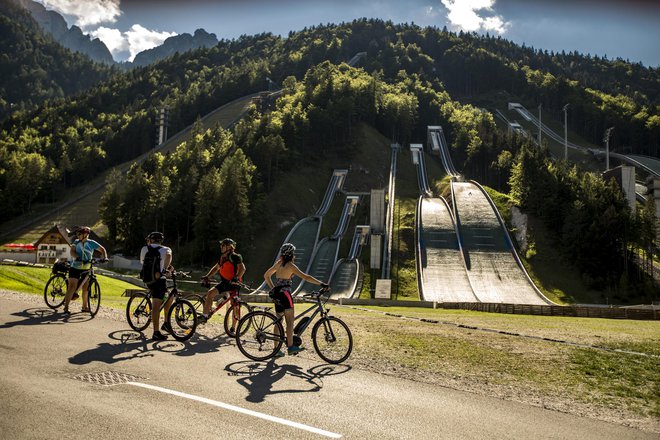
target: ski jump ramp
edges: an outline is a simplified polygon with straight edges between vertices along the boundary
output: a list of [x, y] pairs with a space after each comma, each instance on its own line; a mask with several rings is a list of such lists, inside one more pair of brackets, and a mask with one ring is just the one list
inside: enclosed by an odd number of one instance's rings
[[[306, 217], [297, 222], [292, 228], [282, 243], [291, 243], [296, 246], [295, 257], [295, 261], [299, 268], [305, 272], [309, 272], [313, 256], [317, 246], [323, 218], [331, 206], [335, 193], [342, 189], [346, 176], [348, 171], [343, 169], [335, 169], [332, 175], [321, 205], [313, 216]], [[268, 291], [268, 286], [264, 281], [253, 293], [264, 293]], [[292, 292], [298, 291], [302, 284], [300, 279], [296, 277], [292, 286]], [[278, 246], [274, 261], [279, 257], [279, 248]]]
[[[529, 277], [515, 250], [499, 212], [486, 192], [476, 181], [464, 181], [453, 165], [441, 126], [430, 126], [428, 138], [431, 150], [439, 154], [446, 172], [452, 177], [451, 184], [452, 199], [450, 205], [442, 198], [433, 198], [428, 195], [428, 182], [425, 176], [418, 176], [421, 196], [418, 202], [417, 219], [417, 252], [418, 280], [421, 297], [427, 301], [450, 302], [474, 302], [540, 305], [553, 304], [538, 290]], [[426, 173], [423, 160], [417, 159], [418, 173]], [[418, 149], [418, 155], [423, 158], [424, 149]]]
[[483, 188], [475, 182], [452, 182], [452, 196], [455, 208], [460, 241], [469, 280], [477, 300], [481, 302], [539, 305], [553, 304], [535, 286], [526, 272], [519, 259], [497, 210]]
[[[449, 302], [478, 302], [473, 292], [468, 279], [460, 250], [453, 218], [448, 203], [442, 198], [433, 198], [428, 183], [424, 157], [425, 153], [421, 144], [411, 144], [413, 162], [416, 166], [420, 195], [417, 206], [416, 230], [417, 242], [416, 257], [417, 261], [418, 283], [421, 299], [426, 301]], [[434, 133], [433, 138], [432, 151], [442, 154]]]
[[455, 225], [447, 202], [442, 198], [420, 198], [418, 204], [418, 260], [420, 291], [422, 299], [426, 301], [447, 302], [478, 302], [470, 284], [465, 268], [456, 233]]

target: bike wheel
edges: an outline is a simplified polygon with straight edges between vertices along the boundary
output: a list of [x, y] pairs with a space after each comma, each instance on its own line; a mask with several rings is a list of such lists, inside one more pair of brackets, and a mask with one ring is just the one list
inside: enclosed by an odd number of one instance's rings
[[56, 309], [62, 305], [65, 299], [67, 288], [67, 277], [61, 274], [54, 274], [48, 281], [44, 289], [44, 299], [48, 307], [52, 309]]
[[236, 340], [239, 350], [247, 357], [256, 361], [264, 361], [274, 356], [282, 346], [285, 336], [283, 327], [279, 319], [274, 315], [265, 311], [258, 310], [249, 313], [241, 318], [236, 329]]
[[101, 291], [100, 286], [95, 278], [91, 283], [89, 287], [88, 298], [88, 303], [90, 311], [91, 316], [93, 317], [97, 314], [100, 307], [101, 297]]
[[131, 297], [128, 302], [126, 308], [126, 318], [131, 328], [136, 331], [140, 332], [146, 329], [151, 322], [152, 306], [150, 298], [143, 294], [136, 294]]
[[[226, 334], [232, 338], [236, 336], [236, 332], [235, 330], [241, 318], [247, 315], [251, 311], [251, 307], [249, 307], [245, 302], [237, 301], [232, 304], [227, 311], [225, 315], [224, 322], [224, 327]], [[241, 330], [244, 332], [249, 330], [249, 326], [247, 325]]]
[[204, 297], [201, 295], [196, 294], [188, 296], [185, 298], [192, 304], [195, 309], [197, 314], [202, 314], [203, 310], [204, 302]]
[[351, 354], [353, 343], [352, 335], [347, 325], [341, 319], [334, 317], [326, 317], [317, 321], [313, 328], [311, 336], [315, 350], [323, 360], [331, 364], [337, 364], [346, 360]]
[[177, 341], [185, 341], [191, 338], [195, 331], [197, 324], [197, 316], [194, 305], [190, 301], [183, 299], [177, 299], [170, 308], [166, 319], [170, 326], [171, 330], [171, 334]]

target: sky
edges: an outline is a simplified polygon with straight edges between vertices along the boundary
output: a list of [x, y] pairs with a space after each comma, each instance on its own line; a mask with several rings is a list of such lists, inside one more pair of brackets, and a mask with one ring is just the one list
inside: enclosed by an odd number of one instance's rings
[[268, 32], [285, 36], [290, 32], [320, 24], [347, 22], [363, 17], [390, 20], [396, 23], [413, 23], [420, 25], [498, 35], [516, 43], [556, 52], [576, 50], [580, 53], [626, 59], [653, 67], [660, 67], [660, 1], [623, 0], [378, 0], [99, 0], [37, 0], [45, 6], [62, 14], [70, 25], [78, 25], [86, 34], [102, 39], [117, 61], [132, 60], [138, 52], [160, 45], [168, 37], [184, 33], [192, 34], [200, 27], [222, 39], [233, 39], [245, 34]]

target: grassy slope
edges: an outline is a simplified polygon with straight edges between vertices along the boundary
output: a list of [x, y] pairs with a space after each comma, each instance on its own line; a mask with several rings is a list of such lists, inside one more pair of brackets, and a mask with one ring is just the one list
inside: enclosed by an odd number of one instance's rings
[[[27, 293], [41, 296], [45, 285], [51, 275], [50, 268], [39, 268], [27, 266], [12, 266], [0, 265], [0, 288], [15, 291]], [[102, 297], [101, 301], [102, 307], [118, 308], [123, 309], [127, 301], [126, 297], [121, 297], [126, 289], [136, 289], [135, 285], [101, 275], [97, 276], [101, 287]]]

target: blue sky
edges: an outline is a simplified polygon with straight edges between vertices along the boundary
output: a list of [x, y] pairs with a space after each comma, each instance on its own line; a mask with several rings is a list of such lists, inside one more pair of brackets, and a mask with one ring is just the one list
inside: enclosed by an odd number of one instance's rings
[[200, 27], [220, 38], [232, 39], [244, 34], [267, 32], [284, 35], [311, 25], [342, 22], [364, 17], [385, 19], [398, 23], [413, 22], [419, 25], [494, 34], [521, 44], [554, 51], [576, 51], [612, 58], [618, 57], [656, 67], [660, 66], [660, 1], [621, 0], [408, 0], [187, 0], [38, 0], [48, 8], [60, 12], [70, 25], [77, 24], [85, 33], [102, 38], [117, 61], [132, 59], [138, 52], [160, 44], [169, 36], [184, 33], [192, 33]]

